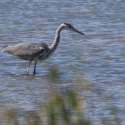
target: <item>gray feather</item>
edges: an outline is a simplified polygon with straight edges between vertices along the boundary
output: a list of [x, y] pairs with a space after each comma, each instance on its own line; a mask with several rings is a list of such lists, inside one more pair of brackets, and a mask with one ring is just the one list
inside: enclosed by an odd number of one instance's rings
[[26, 43], [22, 43], [11, 46], [8, 46], [2, 49], [1, 51], [10, 53], [11, 54], [20, 58], [27, 60], [36, 58], [44, 54], [45, 50], [49, 47], [44, 43], [42, 43], [38, 42], [40, 43], [32, 42], [24, 42]]

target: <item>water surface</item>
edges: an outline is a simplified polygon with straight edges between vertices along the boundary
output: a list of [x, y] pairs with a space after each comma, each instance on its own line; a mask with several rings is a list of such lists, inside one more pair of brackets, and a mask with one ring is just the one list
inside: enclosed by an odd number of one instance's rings
[[[81, 95], [84, 99], [83, 103], [87, 104], [86, 105], [86, 115], [90, 117], [96, 121], [95, 125], [100, 124], [100, 117], [110, 117], [110, 113], [109, 109], [110, 105], [115, 106], [118, 110], [117, 114], [123, 124], [125, 123], [125, 95], [125, 51], [125, 13], [124, 15], [125, 7], [125, 2], [121, 0], [100, 1], [98, 0], [93, 1], [89, 0], [79, 1], [64, 1], [66, 0], [58, 1], [53, 1], [49, 0], [47, 1], [34, 0], [30, 1], [26, 0], [22, 1], [17, 0], [13, 1], [7, 0], [0, 0], [0, 49], [7, 45], [13, 45], [21, 42], [32, 41], [30, 42], [41, 41], [45, 42], [50, 46], [54, 40], [55, 32], [59, 25], [64, 22], [69, 22], [76, 28], [85, 33], [85, 37], [70, 31], [62, 31], [61, 38], [59, 46], [51, 58], [43, 62], [38, 62], [37, 67], [37, 74], [34, 76], [30, 75], [28, 76], [24, 74], [28, 64], [27, 61], [21, 60], [8, 54], [0, 53], [1, 62], [0, 65], [0, 102], [1, 106], [5, 104], [11, 103], [25, 110], [30, 110], [34, 107], [34, 103], [38, 100], [44, 100], [44, 95], [46, 94], [51, 83], [48, 76], [49, 68], [54, 66], [58, 67], [60, 79], [63, 84], [59, 84], [60, 87], [71, 86], [74, 79], [78, 77], [88, 81], [91, 86], [91, 90], [83, 90]], [[30, 74], [32, 74], [33, 64], [30, 69]]]

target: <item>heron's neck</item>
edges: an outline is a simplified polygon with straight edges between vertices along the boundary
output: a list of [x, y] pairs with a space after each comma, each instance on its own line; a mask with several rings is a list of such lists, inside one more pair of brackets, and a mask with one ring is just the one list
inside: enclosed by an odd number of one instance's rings
[[55, 38], [53, 43], [50, 47], [50, 54], [48, 55], [52, 55], [56, 49], [59, 43], [60, 39], [60, 32], [62, 31], [63, 27], [60, 26], [56, 31], [56, 33]]

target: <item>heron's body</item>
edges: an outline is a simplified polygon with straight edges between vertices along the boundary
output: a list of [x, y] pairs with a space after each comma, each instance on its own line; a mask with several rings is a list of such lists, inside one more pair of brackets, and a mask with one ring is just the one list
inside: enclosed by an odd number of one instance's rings
[[[27, 60], [42, 60], [46, 58], [46, 56], [50, 51], [50, 50], [46, 44], [41, 42], [24, 42], [26, 43], [21, 43], [11, 46], [6, 47], [2, 50], [5, 52], [7, 52], [22, 59]], [[45, 53], [42, 57], [42, 53], [45, 51], [46, 55]]]
[[29, 72], [29, 68], [32, 61], [35, 61], [35, 64], [33, 74], [35, 74], [36, 65], [38, 60], [44, 60], [48, 58], [53, 54], [57, 47], [59, 43], [60, 37], [60, 33], [62, 30], [63, 29], [68, 29], [74, 31], [83, 35], [84, 35], [84, 34], [78, 31], [71, 25], [67, 23], [64, 23], [60, 25], [56, 32], [56, 34], [55, 39], [53, 43], [49, 48], [45, 43], [39, 42], [26, 42], [17, 44], [12, 46], [8, 46], [4, 48], [0, 51], [5, 52], [11, 53], [10, 54], [25, 60], [28, 60], [29, 62], [28, 68], [27, 69], [27, 73]]

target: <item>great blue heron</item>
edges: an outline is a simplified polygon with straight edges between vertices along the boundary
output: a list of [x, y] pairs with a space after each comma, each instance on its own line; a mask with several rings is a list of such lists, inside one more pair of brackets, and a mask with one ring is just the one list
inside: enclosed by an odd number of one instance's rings
[[20, 58], [24, 60], [28, 60], [29, 61], [27, 70], [26, 71], [28, 75], [29, 71], [29, 70], [31, 62], [34, 61], [35, 63], [34, 65], [33, 76], [36, 72], [36, 65], [38, 60], [44, 60], [48, 58], [53, 54], [57, 47], [59, 43], [60, 37], [60, 33], [63, 29], [67, 29], [78, 33], [82, 35], [84, 35], [83, 33], [75, 29], [71, 24], [67, 23], [62, 23], [58, 28], [56, 31], [56, 33], [54, 41], [52, 45], [48, 47], [45, 43], [39, 42], [26, 42], [17, 44], [12, 46], [8, 46], [4, 48], [0, 51], [5, 52], [11, 53], [10, 54]]

